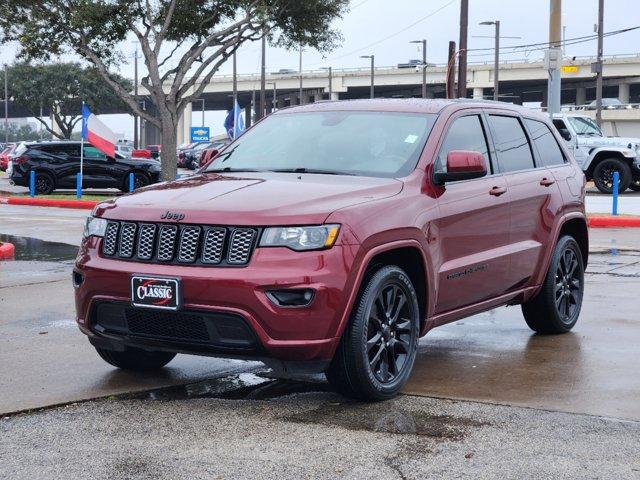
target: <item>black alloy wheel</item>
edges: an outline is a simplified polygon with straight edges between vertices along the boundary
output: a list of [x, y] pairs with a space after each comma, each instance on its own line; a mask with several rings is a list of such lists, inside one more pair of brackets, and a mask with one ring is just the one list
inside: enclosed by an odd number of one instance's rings
[[399, 285], [391, 283], [380, 290], [369, 312], [369, 318], [367, 336], [367, 353], [371, 371], [378, 381], [385, 383], [392, 382], [402, 371], [405, 366], [414, 340], [414, 330], [412, 324], [410, 306], [407, 300], [407, 296]]
[[580, 313], [584, 291], [584, 263], [581, 250], [575, 239], [568, 235], [560, 238], [554, 250], [549, 268], [539, 292], [531, 299], [522, 305], [522, 311], [526, 322], [531, 329], [538, 333], [545, 334], [555, 334], [568, 332], [575, 326]]
[[43, 195], [47, 195], [53, 192], [55, 188], [54, 182], [53, 178], [49, 174], [41, 172], [37, 172], [35, 178], [35, 190], [36, 194]]
[[330, 383], [339, 392], [348, 397], [370, 401], [389, 399], [396, 395], [406, 383], [413, 367], [416, 355], [420, 324], [420, 312], [416, 291], [408, 275], [396, 265], [386, 265], [370, 271], [365, 278], [359, 294], [353, 306], [351, 317], [344, 331], [339, 345], [326, 374]]

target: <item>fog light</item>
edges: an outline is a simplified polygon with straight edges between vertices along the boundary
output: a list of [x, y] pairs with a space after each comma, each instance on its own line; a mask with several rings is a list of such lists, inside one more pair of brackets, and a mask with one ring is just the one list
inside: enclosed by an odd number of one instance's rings
[[289, 289], [285, 290], [272, 290], [265, 293], [271, 302], [280, 307], [301, 307], [308, 306], [312, 301], [314, 297], [314, 290], [310, 289]]

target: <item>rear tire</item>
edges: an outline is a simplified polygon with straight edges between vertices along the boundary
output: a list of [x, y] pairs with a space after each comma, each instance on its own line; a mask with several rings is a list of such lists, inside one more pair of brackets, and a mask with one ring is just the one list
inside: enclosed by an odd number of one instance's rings
[[55, 189], [55, 183], [53, 178], [50, 174], [43, 172], [36, 172], [35, 177], [35, 193], [39, 195], [47, 195], [52, 193]]
[[619, 180], [618, 189], [619, 193], [623, 193], [630, 185], [632, 181], [632, 174], [630, 166], [622, 160], [615, 158], [609, 158], [603, 160], [597, 164], [593, 172], [593, 178], [596, 188], [601, 192], [607, 194], [611, 194], [613, 190], [613, 171], [619, 171]]
[[331, 385], [340, 393], [346, 396], [362, 400], [373, 401], [389, 399], [397, 395], [406, 382], [412, 370], [416, 355], [419, 332], [420, 316], [416, 292], [407, 274], [396, 266], [384, 266], [372, 274], [365, 282], [354, 305], [352, 314], [326, 375]]
[[584, 288], [584, 264], [580, 249], [574, 238], [570, 236], [563, 236], [559, 240], [554, 250], [549, 268], [541, 289], [535, 297], [526, 303], [522, 304], [522, 310], [526, 323], [531, 329], [540, 334], [557, 334], [569, 332], [577, 322], [581, 308]]
[[122, 352], [95, 347], [100, 357], [108, 363], [112, 365], [125, 370], [140, 371], [145, 371], [158, 369], [163, 367], [171, 361], [176, 355], [175, 353], [165, 352], [152, 352], [140, 349], [128, 347]]

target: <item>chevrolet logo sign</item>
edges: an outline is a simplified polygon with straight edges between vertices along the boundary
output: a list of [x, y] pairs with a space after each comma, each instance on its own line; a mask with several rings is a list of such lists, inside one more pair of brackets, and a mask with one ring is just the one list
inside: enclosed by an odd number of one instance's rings
[[201, 129], [197, 129], [199, 130], [194, 130], [193, 133], [199, 136], [205, 135], [207, 132], [208, 131]]

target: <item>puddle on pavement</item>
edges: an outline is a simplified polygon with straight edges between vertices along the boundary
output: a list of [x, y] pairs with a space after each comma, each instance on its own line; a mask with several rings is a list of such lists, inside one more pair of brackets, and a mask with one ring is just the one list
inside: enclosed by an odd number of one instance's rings
[[144, 400], [155, 400], [159, 401], [182, 400], [201, 398], [209, 398], [259, 400], [271, 399], [296, 393], [300, 393], [330, 391], [328, 384], [324, 383], [295, 380], [270, 378], [262, 373], [242, 373], [221, 378], [213, 379], [191, 384], [165, 388], [133, 395], [133, 398]]
[[14, 259], [22, 261], [74, 261], [79, 250], [77, 246], [62, 243], [45, 241], [29, 237], [16, 236], [4, 234], [0, 234], [0, 242], [7, 242], [12, 243], [15, 247]]
[[411, 411], [395, 407], [391, 401], [371, 404], [352, 402], [336, 404], [324, 404], [316, 409], [285, 417], [285, 420], [297, 423], [316, 424], [327, 426], [335, 426], [355, 430], [404, 435], [410, 435], [425, 436], [433, 439], [455, 441], [462, 440], [470, 428], [485, 426], [490, 424], [466, 418], [443, 415], [434, 415], [421, 411]]
[[[470, 428], [484, 426], [490, 424], [470, 419], [445, 415], [434, 415], [420, 411], [412, 411], [395, 407], [393, 401], [376, 403], [363, 403], [344, 399], [343, 402], [325, 403], [315, 409], [280, 418], [291, 423], [314, 424], [357, 430], [391, 434], [423, 436], [438, 440], [458, 441], [462, 439]], [[294, 394], [306, 393], [329, 392], [333, 391], [327, 382], [269, 378], [269, 371], [252, 373], [243, 373], [186, 385], [164, 388], [148, 392], [127, 395], [128, 398], [151, 401], [187, 400], [201, 398], [215, 398], [237, 400], [267, 400]]]

